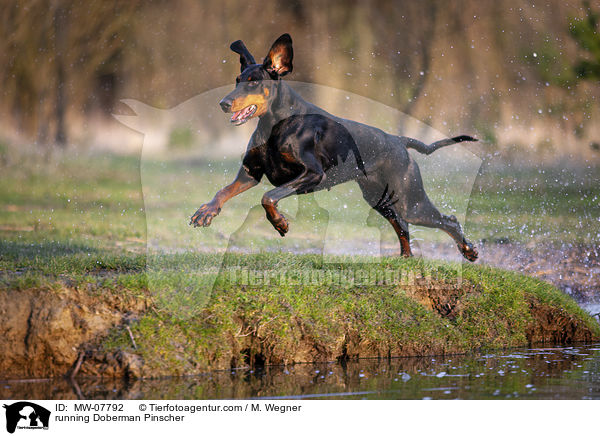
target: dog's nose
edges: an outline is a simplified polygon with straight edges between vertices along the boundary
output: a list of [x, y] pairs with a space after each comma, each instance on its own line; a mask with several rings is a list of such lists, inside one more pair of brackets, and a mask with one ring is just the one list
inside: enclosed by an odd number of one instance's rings
[[231, 110], [232, 102], [232, 100], [226, 97], [221, 100], [220, 103], [219, 103], [223, 111], [227, 113], [228, 112]]

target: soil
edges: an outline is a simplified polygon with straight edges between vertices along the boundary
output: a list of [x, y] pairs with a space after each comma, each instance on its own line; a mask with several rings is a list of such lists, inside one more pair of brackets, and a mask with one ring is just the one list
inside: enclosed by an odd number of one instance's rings
[[[0, 362], [0, 377], [9, 379], [16, 378], [39, 378], [65, 376], [73, 371], [81, 353], [85, 353], [90, 345], [104, 336], [113, 326], [129, 322], [147, 308], [145, 301], [117, 294], [105, 294], [99, 295], [70, 288], [64, 288], [57, 291], [36, 289], [0, 292], [0, 348], [2, 355]], [[120, 374], [127, 373], [129, 366], [135, 366], [131, 359], [124, 356], [117, 356], [121, 361], [114, 365]], [[107, 369], [105, 373], [109, 375], [117, 374]]]

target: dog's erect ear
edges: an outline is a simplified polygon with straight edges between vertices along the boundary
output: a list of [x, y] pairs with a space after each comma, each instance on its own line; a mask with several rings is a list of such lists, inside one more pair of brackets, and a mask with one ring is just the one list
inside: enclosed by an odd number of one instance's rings
[[240, 56], [241, 71], [243, 72], [246, 67], [256, 63], [254, 58], [241, 40], [237, 40], [230, 45], [230, 49], [236, 53], [238, 53]]
[[292, 63], [293, 55], [292, 40], [289, 34], [286, 33], [280, 36], [273, 44], [269, 52], [263, 62], [263, 66], [271, 75], [275, 74], [279, 76], [283, 76], [291, 72], [293, 68]]

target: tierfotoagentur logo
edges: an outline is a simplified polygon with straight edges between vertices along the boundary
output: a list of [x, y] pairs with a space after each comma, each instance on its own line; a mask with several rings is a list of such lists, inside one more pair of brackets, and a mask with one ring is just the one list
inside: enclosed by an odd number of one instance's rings
[[25, 430], [48, 429], [51, 412], [43, 407], [31, 402], [22, 401], [8, 405], [4, 405], [6, 417], [6, 429], [10, 434], [14, 433], [16, 429]]
[[[256, 287], [283, 286], [334, 286], [338, 288], [349, 288], [359, 286], [411, 287], [420, 284], [426, 284], [431, 287], [435, 281], [430, 270], [425, 275], [418, 271], [402, 271], [391, 269], [371, 269], [367, 267], [362, 268], [358, 265], [349, 264], [342, 267], [336, 264], [334, 268], [312, 268], [290, 269], [283, 268], [275, 269], [263, 269], [253, 270], [245, 268], [229, 268], [223, 271], [223, 282], [231, 285]], [[460, 276], [456, 282], [460, 283]]]

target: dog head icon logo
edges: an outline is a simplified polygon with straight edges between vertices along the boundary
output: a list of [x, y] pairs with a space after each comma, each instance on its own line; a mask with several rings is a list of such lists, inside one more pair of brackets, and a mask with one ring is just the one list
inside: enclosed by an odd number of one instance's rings
[[22, 401], [8, 405], [2, 405], [6, 410], [6, 428], [9, 433], [14, 433], [17, 428], [22, 429], [47, 429], [49, 425], [49, 421], [51, 412], [43, 407], [31, 402]]

